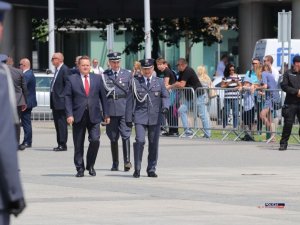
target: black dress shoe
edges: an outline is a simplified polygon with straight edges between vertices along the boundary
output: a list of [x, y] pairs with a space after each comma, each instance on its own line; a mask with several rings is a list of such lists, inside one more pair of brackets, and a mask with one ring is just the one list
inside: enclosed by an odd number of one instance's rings
[[96, 176], [96, 170], [95, 172], [94, 168], [90, 168], [89, 170], [89, 174], [92, 176]]
[[279, 151], [283, 151], [287, 150], [287, 145], [285, 144], [280, 144]]
[[53, 151], [67, 151], [67, 146], [59, 145], [59, 146], [53, 149]]
[[75, 176], [78, 177], [83, 177], [84, 176], [84, 172], [80, 170], [80, 172], [79, 170]]
[[135, 178], [139, 178], [140, 176], [140, 170], [135, 170], [133, 174], [134, 179]]
[[32, 146], [33, 145], [26, 143], [21, 144], [25, 146], [25, 148], [31, 148]]
[[112, 171], [119, 171], [118, 166], [117, 164], [113, 163], [111, 170]]
[[129, 162], [125, 164], [124, 167], [124, 171], [126, 172], [130, 170], [132, 166], [131, 162]]
[[25, 146], [22, 144], [21, 143], [18, 147], [18, 150], [22, 150], [21, 151], [25, 150]]
[[148, 177], [152, 177], [155, 178], [159, 176], [154, 172], [148, 172]]

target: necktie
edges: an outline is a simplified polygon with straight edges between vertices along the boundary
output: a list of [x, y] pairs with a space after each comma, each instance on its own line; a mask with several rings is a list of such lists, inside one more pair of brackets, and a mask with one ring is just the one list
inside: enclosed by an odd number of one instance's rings
[[87, 95], [88, 97], [90, 88], [88, 80], [88, 75], [86, 75], [84, 76], [85, 80], [85, 87], [86, 97]]
[[114, 75], [115, 79], [117, 79], [117, 72], [115, 70]]
[[58, 71], [56, 67], [55, 71], [54, 76], [51, 83], [51, 87], [50, 91], [53, 92], [53, 88], [57, 75]]
[[150, 84], [150, 78], [147, 78], [147, 86], [149, 90]]

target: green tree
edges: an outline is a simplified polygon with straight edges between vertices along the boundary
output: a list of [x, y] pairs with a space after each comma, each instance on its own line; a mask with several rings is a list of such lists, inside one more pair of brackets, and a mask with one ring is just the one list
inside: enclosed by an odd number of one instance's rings
[[[196, 43], [203, 42], [204, 44], [209, 46], [214, 43], [222, 41], [222, 37], [221, 30], [237, 29], [237, 22], [235, 18], [229, 17], [220, 18], [216, 17], [190, 18], [184, 17], [186, 18], [182, 18], [168, 19], [170, 18], [152, 19], [152, 29], [151, 33], [153, 46], [152, 47], [152, 57], [156, 58], [160, 56], [159, 41], [164, 41], [169, 46], [175, 45], [178, 46], [181, 39], [184, 38], [186, 45], [186, 58], [188, 62], [192, 46]], [[66, 32], [74, 28], [81, 28], [85, 29], [88, 27], [95, 27], [101, 29], [99, 35], [102, 39], [106, 40], [106, 25], [113, 23], [117, 35], [126, 31], [131, 33], [132, 35], [131, 41], [127, 42], [124, 50], [125, 54], [136, 53], [144, 48], [144, 21], [140, 19], [123, 19], [121, 18], [117, 19], [98, 20], [86, 19], [56, 19], [56, 30], [59, 32], [65, 32], [59, 29], [63, 27]], [[45, 37], [48, 35], [47, 24], [47, 20], [33, 20], [33, 37], [39, 40], [45, 41]]]

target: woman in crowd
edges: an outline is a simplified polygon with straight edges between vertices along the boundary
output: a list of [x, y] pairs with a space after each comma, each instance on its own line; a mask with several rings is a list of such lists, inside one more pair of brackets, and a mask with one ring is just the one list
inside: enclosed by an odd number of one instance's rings
[[239, 77], [235, 72], [235, 66], [232, 64], [228, 64], [225, 68], [224, 73], [224, 77], [221, 84], [221, 87], [231, 89], [229, 90], [225, 90], [224, 98], [224, 102], [223, 123], [223, 128], [227, 127], [228, 122], [228, 118], [230, 111], [230, 109], [232, 109], [233, 119], [233, 128], [237, 128], [238, 126], [239, 105], [239, 101], [240, 97], [239, 90], [241, 86], [240, 78]]
[[260, 117], [265, 125], [267, 130], [269, 130], [271, 134], [271, 136], [268, 141], [275, 141], [275, 136], [274, 129], [272, 126], [272, 110], [274, 110], [274, 105], [275, 107], [276, 103], [280, 102], [280, 97], [279, 92], [275, 89], [277, 89], [277, 82], [276, 82], [274, 77], [272, 74], [270, 65], [264, 64], [262, 67], [262, 79], [261, 86], [256, 89], [263, 89], [261, 90], [267, 89], [269, 89], [265, 91], [265, 100], [263, 108], [260, 113]]
[[137, 77], [142, 76], [141, 71], [141, 63], [139, 61], [135, 61], [133, 65], [132, 75], [133, 77]]
[[[204, 129], [204, 137], [206, 138], [210, 138], [211, 136], [210, 116], [209, 114], [210, 100], [208, 96], [208, 92], [205, 92], [202, 96], [201, 102], [202, 106], [199, 108], [201, 109], [199, 113], [198, 111], [198, 117], [199, 115], [202, 122], [202, 125]], [[197, 74], [200, 81], [203, 87], [204, 88], [208, 88], [212, 87], [212, 82], [210, 78], [207, 73], [205, 66], [198, 66], [197, 69]]]

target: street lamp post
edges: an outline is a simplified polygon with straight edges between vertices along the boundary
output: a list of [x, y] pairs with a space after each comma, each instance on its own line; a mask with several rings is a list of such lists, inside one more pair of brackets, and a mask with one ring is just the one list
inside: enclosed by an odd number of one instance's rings
[[147, 59], [151, 58], [151, 33], [150, 16], [150, 0], [144, 0], [144, 16], [145, 38], [145, 58]]
[[51, 62], [51, 58], [55, 51], [55, 15], [54, 0], [48, 0], [48, 18], [49, 22], [48, 23], [49, 40], [48, 55], [49, 53], [48, 67], [52, 72], [54, 71], [54, 67]]

